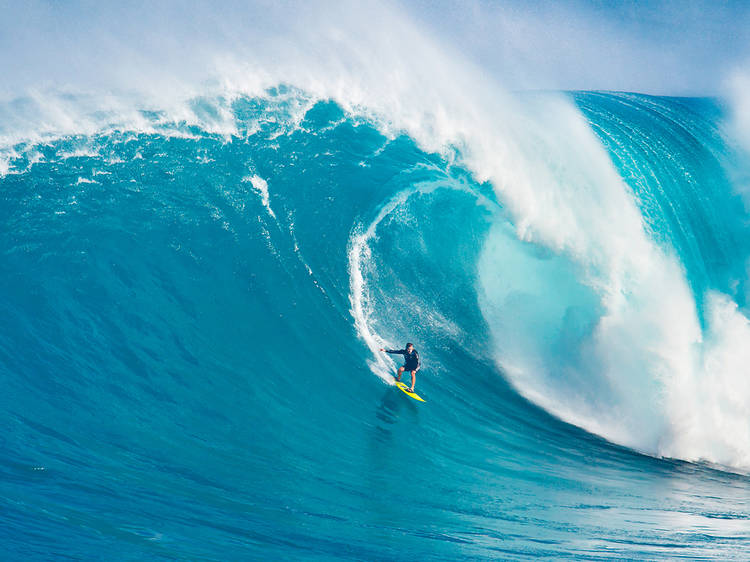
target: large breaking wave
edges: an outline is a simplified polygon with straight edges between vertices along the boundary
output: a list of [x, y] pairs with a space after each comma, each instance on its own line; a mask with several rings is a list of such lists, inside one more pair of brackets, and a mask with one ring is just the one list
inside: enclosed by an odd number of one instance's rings
[[[555, 511], [530, 527], [463, 510], [461, 495], [474, 507], [511, 485], [536, 498], [549, 483], [563, 496], [597, 478], [578, 455], [613, 463], [623, 486], [647, 504], [633, 478], [642, 470], [666, 471], [586, 433], [649, 455], [696, 461], [744, 471], [750, 464], [747, 291], [747, 216], [733, 179], [737, 155], [722, 131], [722, 109], [712, 100], [659, 98], [617, 93], [527, 94], [492, 100], [492, 114], [470, 106], [434, 119], [416, 119], [282, 85], [260, 94], [194, 98], [181, 110], [90, 109], [90, 100], [76, 97], [14, 101], [15, 121], [3, 129], [2, 308], [6, 322], [0, 341], [4, 395], [6, 483], [48, 478], [43, 485], [4, 485], [15, 554], [49, 552], [27, 522], [39, 518], [47, 531], [69, 518], [80, 522], [69, 545], [54, 552], [87, 553], [95, 544], [116, 544], [124, 556], [142, 553], [142, 540], [154, 541], [152, 555], [207, 555], [205, 543], [185, 532], [187, 510], [211, 539], [237, 541], [237, 553], [276, 549], [287, 556], [312, 545], [322, 554], [359, 557], [488, 555], [496, 541], [488, 530], [515, 529], [508, 553], [549, 554], [583, 545], [556, 525], [569, 516]], [[429, 402], [417, 412], [389, 391], [391, 364], [376, 349], [414, 340], [425, 361], [417, 385]], [[406, 492], [383, 480], [393, 463], [420, 468]], [[413, 537], [397, 539], [411, 525], [393, 507], [403, 492], [421, 513]], [[399, 444], [392, 430], [401, 416], [410, 419], [412, 449]], [[436, 513], [444, 513], [437, 550], [422, 542]], [[38, 107], [59, 112], [48, 129], [38, 128]], [[613, 531], [595, 530], [585, 508], [583, 532], [611, 539]], [[531, 547], [528, 537], [541, 532], [557, 547]], [[618, 553], [654, 553], [638, 541]], [[483, 540], [467, 531], [465, 516], [484, 530]], [[356, 498], [374, 488], [385, 494], [377, 501]], [[427, 492], [438, 481], [443, 497]], [[354, 513], [363, 501], [368, 514]]]

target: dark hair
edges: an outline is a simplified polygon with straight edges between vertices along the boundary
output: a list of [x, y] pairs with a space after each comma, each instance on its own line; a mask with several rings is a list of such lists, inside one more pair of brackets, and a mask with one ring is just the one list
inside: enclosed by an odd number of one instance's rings
[[407, 348], [411, 346], [412, 348], [413, 346], [413, 344], [411, 343], [406, 343], [405, 349], [406, 348]]

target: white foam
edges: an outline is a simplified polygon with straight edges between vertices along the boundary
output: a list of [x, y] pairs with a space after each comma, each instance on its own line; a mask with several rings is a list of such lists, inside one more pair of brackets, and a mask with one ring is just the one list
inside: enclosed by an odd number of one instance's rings
[[709, 292], [706, 297], [706, 331], [700, 346], [686, 359], [684, 368], [674, 372], [667, 385], [667, 408], [671, 425], [669, 438], [663, 443], [662, 454], [692, 460], [707, 460], [740, 469], [750, 469], [750, 380], [747, 371], [750, 359], [750, 322], [729, 297], [716, 292]]
[[243, 181], [249, 181], [253, 187], [253, 189], [259, 193], [263, 205], [266, 209], [269, 215], [275, 220], [276, 216], [270, 205], [270, 199], [267, 181], [257, 175], [254, 175], [243, 178]]

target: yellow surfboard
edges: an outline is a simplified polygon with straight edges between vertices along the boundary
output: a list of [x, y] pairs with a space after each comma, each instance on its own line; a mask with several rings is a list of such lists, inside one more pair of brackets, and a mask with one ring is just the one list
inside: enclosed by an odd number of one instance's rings
[[402, 382], [396, 381], [396, 386], [406, 394], [412, 398], [421, 402], [425, 402], [425, 400], [415, 393], [409, 391], [409, 386]]

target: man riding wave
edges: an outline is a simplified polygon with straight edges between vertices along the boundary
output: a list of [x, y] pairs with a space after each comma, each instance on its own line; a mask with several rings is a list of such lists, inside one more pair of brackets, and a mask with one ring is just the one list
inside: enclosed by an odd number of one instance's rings
[[404, 356], [405, 360], [404, 365], [398, 368], [397, 380], [400, 381], [404, 371], [411, 371], [411, 386], [408, 390], [413, 393], [414, 391], [416, 372], [420, 369], [421, 364], [418, 352], [411, 343], [407, 343], [404, 350], [392, 350], [382, 348], [379, 350], [390, 354], [399, 354]]

